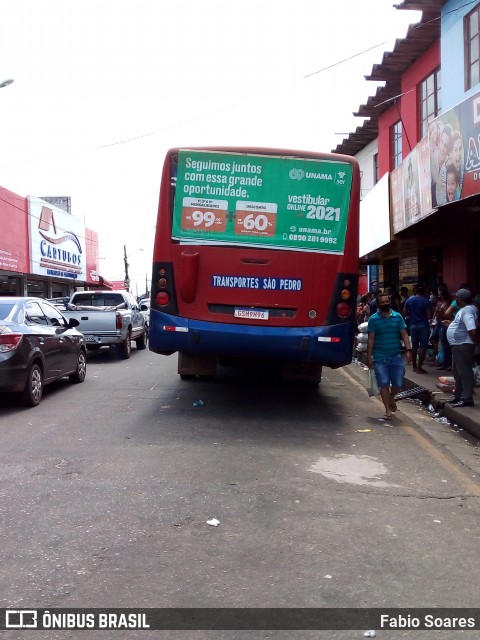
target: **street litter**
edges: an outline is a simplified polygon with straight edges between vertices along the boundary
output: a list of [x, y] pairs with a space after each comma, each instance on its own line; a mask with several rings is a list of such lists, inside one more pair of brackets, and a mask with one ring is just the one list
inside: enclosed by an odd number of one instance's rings
[[368, 638], [372, 638], [376, 637], [376, 632], [373, 630], [368, 630], [364, 632], [364, 637]]
[[429, 404], [427, 408], [430, 413], [434, 413], [435, 412], [435, 408], [434, 408], [433, 404]]
[[202, 400], [198, 400], [194, 402], [193, 401], [193, 406], [205, 406], [205, 402]]
[[214, 518], [207, 520], [206, 523], [212, 526], [216, 526], [215, 527], [219, 526], [220, 522], [218, 519]]
[[356, 432], [361, 433], [365, 433], [372, 432], [372, 429], [368, 428], [364, 429], [357, 429]]
[[449, 425], [451, 424], [447, 417], [441, 417], [439, 418], [435, 418], [435, 421], [439, 423]]
[[324, 578], [328, 579], [332, 579], [332, 575], [325, 575]]

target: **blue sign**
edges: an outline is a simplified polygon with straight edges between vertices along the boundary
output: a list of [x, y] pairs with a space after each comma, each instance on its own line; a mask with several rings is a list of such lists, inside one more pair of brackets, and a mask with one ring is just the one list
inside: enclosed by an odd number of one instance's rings
[[230, 275], [211, 275], [211, 286], [215, 288], [246, 289], [266, 290], [289, 291], [301, 291], [303, 286], [303, 279], [294, 278], [260, 277]]

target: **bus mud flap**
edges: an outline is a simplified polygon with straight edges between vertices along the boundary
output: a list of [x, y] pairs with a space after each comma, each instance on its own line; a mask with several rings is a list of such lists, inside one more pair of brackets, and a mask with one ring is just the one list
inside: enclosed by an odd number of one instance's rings
[[185, 376], [215, 376], [217, 365], [217, 358], [215, 355], [205, 354], [200, 354], [185, 352], [178, 352], [178, 374]]

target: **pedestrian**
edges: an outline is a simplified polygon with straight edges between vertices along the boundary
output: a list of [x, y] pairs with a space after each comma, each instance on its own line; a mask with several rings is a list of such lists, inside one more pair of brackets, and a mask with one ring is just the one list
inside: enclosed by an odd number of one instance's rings
[[369, 316], [370, 312], [370, 305], [369, 296], [370, 295], [366, 294], [362, 296], [357, 304], [357, 326], [364, 323], [364, 322], [368, 321]]
[[378, 311], [371, 315], [368, 324], [367, 364], [370, 369], [374, 369], [385, 410], [384, 419], [391, 420], [393, 412], [397, 410], [395, 396], [402, 389], [405, 372], [405, 368], [400, 349], [400, 338], [402, 339], [406, 350], [407, 363], [411, 362], [412, 352], [405, 322], [402, 315], [392, 309], [390, 297], [384, 293], [379, 293], [376, 298]]
[[445, 322], [446, 318], [446, 312], [449, 308], [452, 302], [452, 298], [447, 288], [438, 288], [438, 303], [436, 313], [437, 323], [436, 327], [439, 327], [439, 353], [437, 359], [438, 365], [435, 369], [440, 370], [451, 370], [452, 356], [451, 348], [446, 335], [449, 322]]
[[385, 292], [390, 296], [391, 306], [393, 310], [402, 313], [401, 297], [394, 285], [389, 286], [385, 287]]
[[480, 345], [480, 338], [477, 330], [478, 312], [476, 307], [472, 303], [472, 296], [470, 291], [466, 289], [459, 289], [455, 296], [458, 310], [452, 322], [448, 325], [447, 338], [452, 349], [453, 363], [452, 369], [455, 382], [454, 398], [449, 403], [453, 407], [460, 408], [474, 406], [473, 394], [474, 382], [473, 364], [475, 345]]
[[379, 289], [375, 292], [377, 293], [373, 293], [370, 301], [369, 310], [369, 315], [371, 316], [375, 313], [377, 312], [378, 308], [377, 301], [377, 297], [380, 292], [381, 294], [381, 289]]
[[409, 297], [409, 292], [407, 287], [403, 285], [400, 289], [401, 307], [401, 312], [403, 315], [404, 311], [404, 306], [406, 301]]
[[431, 304], [425, 297], [425, 290], [424, 286], [420, 284], [416, 284], [413, 288], [414, 295], [409, 298], [405, 303], [404, 310], [405, 317], [409, 319], [409, 325], [412, 348], [412, 363], [414, 372], [424, 374], [428, 372], [422, 366], [426, 355], [430, 333]]

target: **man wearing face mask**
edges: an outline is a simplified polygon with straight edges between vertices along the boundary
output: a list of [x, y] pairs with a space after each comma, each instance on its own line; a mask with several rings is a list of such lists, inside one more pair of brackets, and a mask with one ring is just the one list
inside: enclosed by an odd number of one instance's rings
[[375, 370], [378, 385], [380, 389], [380, 393], [385, 409], [384, 419], [390, 420], [393, 412], [397, 409], [394, 397], [402, 389], [405, 369], [401, 353], [400, 338], [406, 347], [407, 363], [412, 363], [412, 351], [406, 325], [402, 315], [391, 308], [391, 302], [388, 294], [380, 293], [377, 297], [378, 311], [371, 316], [368, 323], [367, 366]]

